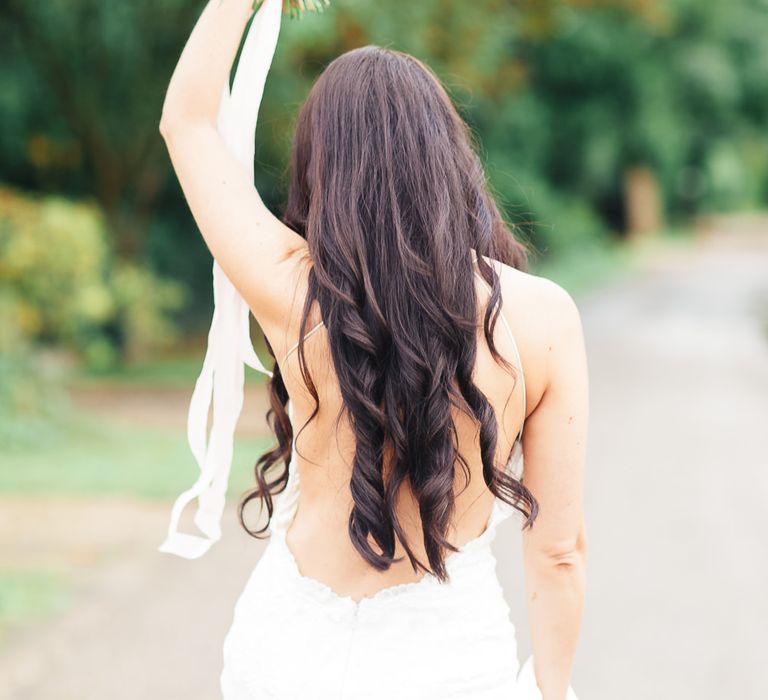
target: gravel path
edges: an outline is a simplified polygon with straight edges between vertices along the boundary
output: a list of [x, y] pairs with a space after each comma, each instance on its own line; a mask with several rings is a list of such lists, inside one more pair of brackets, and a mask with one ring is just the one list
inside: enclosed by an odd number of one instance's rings
[[[761, 700], [768, 697], [768, 669], [764, 631], [768, 618], [766, 535], [768, 527], [768, 453], [765, 436], [768, 414], [768, 237], [735, 239], [715, 236], [694, 248], [659, 257], [628, 278], [581, 300], [591, 372], [591, 429], [586, 491], [587, 524], [590, 547], [587, 604], [573, 684], [581, 700], [724, 700]], [[217, 699], [222, 640], [231, 619], [234, 602], [264, 546], [241, 532], [232, 506], [225, 515], [224, 538], [200, 561], [187, 561], [155, 552], [166, 530], [170, 507], [128, 502], [28, 501], [0, 499], [0, 549], [14, 562], [47, 548], [65, 561], [77, 561], [76, 606], [14, 637], [0, 655], [0, 697], [10, 700], [210, 700]], [[518, 626], [521, 658], [529, 652], [516, 528], [512, 521], [503, 524], [497, 542], [501, 576]]]

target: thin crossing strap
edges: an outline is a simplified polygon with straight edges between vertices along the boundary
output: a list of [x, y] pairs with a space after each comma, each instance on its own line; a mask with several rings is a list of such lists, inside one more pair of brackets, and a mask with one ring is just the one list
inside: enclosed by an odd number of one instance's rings
[[[522, 390], [523, 402], [523, 420], [517, 437], [515, 441], [521, 440], [523, 433], [527, 410], [526, 385], [521, 356], [518, 346], [511, 328], [503, 311], [503, 297], [502, 300], [502, 308], [498, 311], [503, 324], [507, 330], [516, 354]], [[493, 291], [486, 281], [475, 268], [474, 273], [481, 281], [490, 295]], [[472, 253], [473, 263], [478, 259], [473, 249]]]
[[[292, 345], [285, 354], [280, 364], [282, 368], [287, 359], [291, 353], [297, 349], [300, 341], [298, 341]], [[320, 327], [324, 325], [323, 321], [318, 322], [312, 329], [305, 334], [304, 340], [308, 339], [311, 335], [317, 331]]]

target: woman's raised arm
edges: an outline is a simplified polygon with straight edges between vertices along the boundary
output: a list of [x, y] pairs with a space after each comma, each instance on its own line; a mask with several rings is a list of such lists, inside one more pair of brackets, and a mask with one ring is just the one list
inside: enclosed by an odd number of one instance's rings
[[[230, 71], [246, 25], [253, 12], [253, 0], [210, 0], [200, 16], [184, 48], [170, 81], [162, 111], [160, 130], [166, 143], [172, 163], [193, 216], [214, 258], [248, 304], [266, 334], [283, 327], [291, 296], [285, 292], [296, 288], [299, 272], [296, 254], [307, 248], [304, 239], [285, 225], [268, 210], [253, 184], [251, 148], [251, 163], [243, 163], [228, 146], [218, 122], [221, 101], [227, 96]], [[254, 41], [267, 44], [255, 47], [259, 52], [251, 79], [255, 82], [249, 91], [240, 91], [242, 104], [232, 105], [229, 113], [239, 119], [250, 119], [252, 136], [265, 79], [273, 56], [282, 10], [282, 0], [264, 0], [254, 21], [263, 23], [252, 32]], [[233, 134], [248, 133], [240, 126]]]

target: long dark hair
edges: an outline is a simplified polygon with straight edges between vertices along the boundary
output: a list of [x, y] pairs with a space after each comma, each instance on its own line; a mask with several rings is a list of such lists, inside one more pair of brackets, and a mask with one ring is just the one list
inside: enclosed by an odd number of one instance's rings
[[[489, 190], [471, 133], [432, 70], [411, 55], [373, 45], [346, 52], [329, 64], [314, 85], [298, 115], [290, 163], [290, 187], [283, 221], [306, 239], [311, 262], [298, 351], [301, 374], [316, 404], [309, 421], [318, 413], [319, 398], [305, 363], [303, 337], [312, 303], [317, 300], [328, 334], [331, 355], [356, 442], [350, 486], [354, 502], [349, 521], [349, 537], [363, 558], [379, 571], [389, 569], [398, 537], [415, 571], [428, 571], [442, 581], [447, 580], [444, 550], [458, 551], [445, 537], [454, 512], [454, 470], [458, 460], [469, 479], [467, 461], [458, 454], [451, 407], [462, 409], [479, 424], [484, 479], [490, 491], [526, 515], [525, 527], [532, 525], [539, 507], [530, 491], [510, 473], [495, 466], [497, 435], [495, 411], [471, 379], [476, 357], [476, 297], [470, 248], [477, 251], [479, 272], [493, 290], [484, 315], [484, 333], [494, 358], [514, 374], [515, 368], [496, 351], [492, 335], [500, 308], [500, 282], [483, 255], [526, 270], [527, 252], [504, 221]], [[279, 444], [260, 457], [254, 469], [258, 485], [245, 495], [239, 506], [240, 522], [256, 538], [267, 530], [273, 511], [272, 495], [285, 489], [290, 464], [293, 429], [285, 409], [288, 395], [276, 361], [269, 385], [270, 408], [266, 415]], [[407, 477], [418, 501], [429, 567], [417, 559], [402, 529], [395, 508], [397, 491]], [[243, 520], [244, 505], [258, 497], [266, 503], [269, 519], [261, 530], [249, 530]], [[385, 482], [383, 464], [385, 451], [392, 455], [392, 467]], [[284, 466], [276, 475], [269, 469], [277, 462]]]

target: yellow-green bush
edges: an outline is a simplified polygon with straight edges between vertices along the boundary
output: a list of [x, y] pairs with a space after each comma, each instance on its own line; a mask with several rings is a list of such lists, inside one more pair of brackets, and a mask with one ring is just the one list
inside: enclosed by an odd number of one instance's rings
[[15, 307], [14, 314], [22, 334], [28, 338], [76, 344], [78, 329], [85, 325], [99, 325], [108, 320], [114, 312], [107, 276], [108, 248], [102, 220], [98, 209], [90, 204], [73, 203], [59, 197], [34, 198], [6, 189], [0, 189], [0, 290], [7, 302]]
[[111, 252], [105, 221], [98, 207], [91, 203], [73, 202], [58, 196], [35, 197], [0, 186], [0, 447], [44, 443], [60, 432], [59, 424], [67, 415], [67, 398], [62, 389], [62, 372], [44, 360], [52, 351], [73, 355], [91, 369], [110, 368], [122, 358], [142, 356], [173, 341], [177, 335], [169, 314], [184, 303], [184, 288], [176, 282], [163, 279], [135, 263], [118, 260]]
[[74, 202], [58, 196], [35, 197], [7, 188], [0, 188], [0, 341], [0, 351], [10, 351], [24, 343], [57, 345], [76, 350], [88, 364], [102, 366], [112, 363], [121, 356], [140, 356], [176, 340], [176, 332], [168, 314], [183, 305], [186, 292], [178, 282], [159, 278], [150, 270], [133, 263], [118, 260], [113, 256], [104, 219], [97, 205], [89, 202]]

